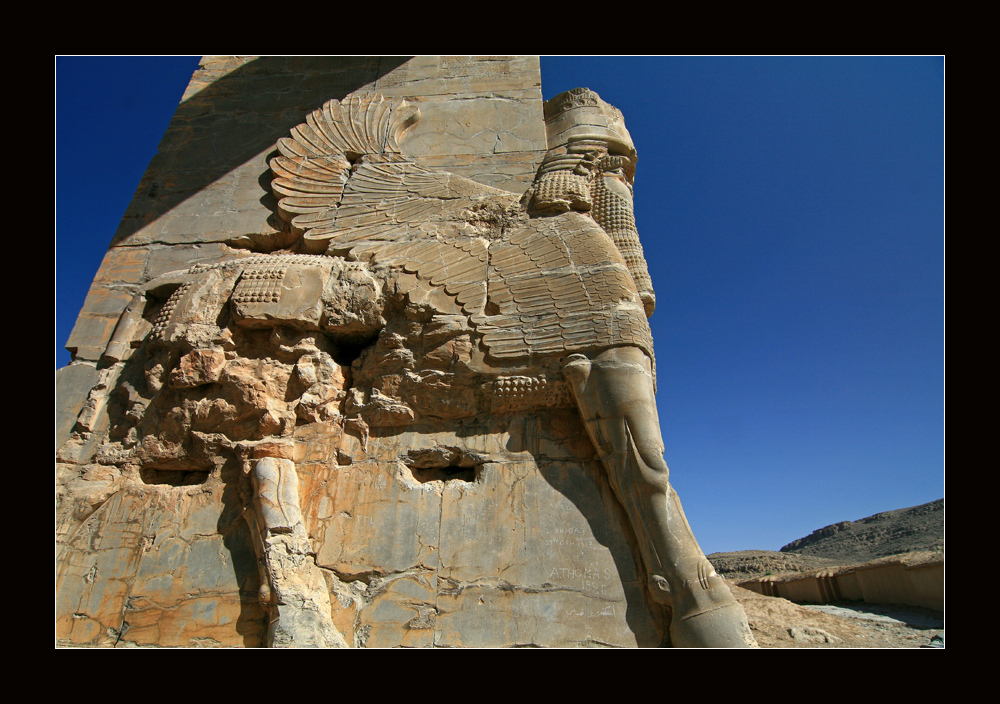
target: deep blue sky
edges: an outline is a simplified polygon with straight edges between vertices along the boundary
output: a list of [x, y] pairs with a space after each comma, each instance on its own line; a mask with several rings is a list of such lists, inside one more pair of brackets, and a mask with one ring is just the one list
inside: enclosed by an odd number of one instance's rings
[[[636, 188], [637, 221], [657, 295], [658, 309], [651, 321], [657, 349], [660, 415], [671, 477], [704, 550], [775, 549], [824, 525], [943, 497], [944, 61], [938, 57], [542, 57], [542, 88], [545, 99], [572, 87], [587, 86], [621, 109], [639, 152]], [[197, 58], [68, 58], [56, 59], [57, 232], [56, 253], [57, 368], [70, 359], [62, 349], [100, 260], [196, 66]]]

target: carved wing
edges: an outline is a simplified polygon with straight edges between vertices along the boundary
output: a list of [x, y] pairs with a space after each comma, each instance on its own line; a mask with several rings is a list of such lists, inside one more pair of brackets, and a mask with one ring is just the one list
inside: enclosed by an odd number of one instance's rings
[[518, 227], [498, 226], [518, 220], [508, 216], [519, 209], [517, 196], [454, 174], [427, 169], [404, 157], [398, 146], [404, 131], [418, 119], [418, 112], [404, 101], [390, 102], [376, 93], [327, 103], [277, 144], [281, 155], [272, 160], [273, 188], [279, 199], [279, 211], [314, 251], [350, 255], [408, 271], [431, 285], [444, 288], [470, 317], [493, 356], [501, 359], [622, 345], [637, 345], [653, 356], [649, 328], [628, 268], [608, 235], [588, 216], [573, 212], [523, 221]]
[[592, 219], [578, 213], [567, 213], [557, 217], [535, 218], [491, 246], [488, 296], [492, 315], [473, 318], [492, 355], [498, 358], [518, 357], [527, 354], [555, 354], [603, 346], [632, 345], [642, 348], [652, 357], [653, 349], [650, 331], [631, 276], [621, 255], [610, 239]]
[[272, 188], [279, 199], [279, 211], [298, 233], [310, 235], [314, 229], [327, 227], [333, 222], [351, 169], [351, 162], [366, 154], [390, 157], [400, 154], [398, 140], [406, 129], [416, 121], [420, 112], [404, 103], [391, 104], [377, 94], [351, 97], [343, 102], [332, 100], [307, 116], [306, 122], [292, 129], [290, 137], [280, 139], [277, 146], [281, 154], [269, 163], [273, 172]]
[[271, 184], [279, 199], [279, 211], [312, 250], [370, 258], [380, 264], [399, 267], [436, 286], [443, 286], [470, 315], [481, 311], [485, 302], [488, 233], [476, 225], [476, 214], [495, 202], [513, 208], [518, 197], [457, 175], [421, 167], [401, 154], [398, 143], [405, 130], [416, 121], [420, 113], [404, 101], [390, 102], [377, 93], [328, 102], [277, 144], [281, 155], [270, 161], [275, 177]]

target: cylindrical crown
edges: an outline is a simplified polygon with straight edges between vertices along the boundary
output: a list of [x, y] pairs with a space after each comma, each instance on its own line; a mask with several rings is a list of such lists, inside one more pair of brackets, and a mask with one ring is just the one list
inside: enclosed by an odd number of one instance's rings
[[570, 147], [575, 142], [588, 141], [607, 142], [612, 151], [635, 160], [635, 149], [631, 138], [625, 126], [622, 114], [618, 109], [603, 101], [597, 93], [587, 88], [577, 88], [557, 95], [544, 104], [548, 148]]

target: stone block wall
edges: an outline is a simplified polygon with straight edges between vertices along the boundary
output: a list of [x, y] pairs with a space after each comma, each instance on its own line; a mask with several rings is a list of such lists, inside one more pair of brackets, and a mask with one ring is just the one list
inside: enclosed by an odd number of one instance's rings
[[837, 601], [862, 601], [874, 604], [901, 604], [921, 607], [944, 612], [944, 562], [911, 565], [900, 562], [896, 563], [866, 565], [830, 571], [826, 570], [800, 577], [766, 577], [743, 582], [739, 586], [767, 596], [781, 597], [797, 603], [829, 603]]

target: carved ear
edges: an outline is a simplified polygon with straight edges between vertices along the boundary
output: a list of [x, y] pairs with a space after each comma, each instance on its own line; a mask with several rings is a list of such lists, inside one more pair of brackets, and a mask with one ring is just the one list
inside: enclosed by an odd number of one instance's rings
[[603, 160], [607, 153], [603, 150], [588, 150], [583, 157], [576, 165], [572, 173], [587, 179], [592, 179], [596, 174], [601, 172]]
[[407, 131], [420, 120], [421, 114], [418, 107], [404, 100], [393, 110], [393, 117], [390, 127], [390, 136], [395, 152], [401, 153], [399, 145]]

